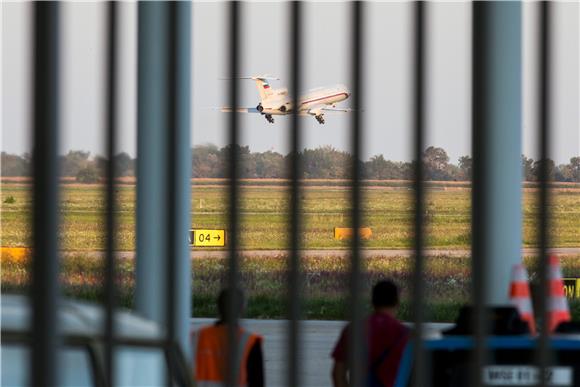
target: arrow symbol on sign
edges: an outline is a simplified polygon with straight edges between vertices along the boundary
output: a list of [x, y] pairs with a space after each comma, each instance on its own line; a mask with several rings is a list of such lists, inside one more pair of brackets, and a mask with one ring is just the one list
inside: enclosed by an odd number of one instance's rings
[[213, 238], [215, 239], [219, 240], [218, 241], [222, 238], [218, 235], [215, 237]]

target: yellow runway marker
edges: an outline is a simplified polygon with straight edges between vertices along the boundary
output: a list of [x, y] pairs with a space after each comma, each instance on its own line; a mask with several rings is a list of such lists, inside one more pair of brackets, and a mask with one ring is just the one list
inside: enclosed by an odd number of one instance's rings
[[[353, 228], [335, 227], [334, 230], [334, 238], [338, 240], [347, 240], [352, 238], [353, 234]], [[359, 234], [361, 239], [366, 240], [370, 239], [372, 235], [372, 231], [370, 227], [360, 227], [359, 230]]]
[[224, 229], [191, 229], [190, 232], [190, 245], [194, 247], [224, 247], [226, 243], [226, 237]]
[[567, 298], [572, 299], [580, 299], [580, 278], [563, 278], [564, 286], [564, 291]]

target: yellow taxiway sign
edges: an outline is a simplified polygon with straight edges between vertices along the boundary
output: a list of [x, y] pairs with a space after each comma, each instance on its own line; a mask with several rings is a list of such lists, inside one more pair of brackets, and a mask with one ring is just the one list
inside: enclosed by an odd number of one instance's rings
[[226, 235], [224, 229], [191, 229], [190, 232], [190, 244], [194, 247], [224, 247], [226, 243]]

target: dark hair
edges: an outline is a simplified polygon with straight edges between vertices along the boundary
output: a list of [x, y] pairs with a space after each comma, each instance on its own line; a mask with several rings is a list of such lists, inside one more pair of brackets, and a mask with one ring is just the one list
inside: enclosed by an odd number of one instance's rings
[[375, 308], [382, 307], [396, 307], [399, 303], [399, 295], [398, 289], [394, 282], [390, 280], [382, 280], [375, 284], [372, 291], [372, 303]]
[[230, 320], [229, 301], [230, 297], [234, 297], [235, 307], [236, 307], [235, 316], [238, 317], [241, 315], [245, 307], [244, 294], [241, 289], [236, 289], [226, 288], [221, 290], [217, 300], [218, 311], [222, 321], [226, 322]]

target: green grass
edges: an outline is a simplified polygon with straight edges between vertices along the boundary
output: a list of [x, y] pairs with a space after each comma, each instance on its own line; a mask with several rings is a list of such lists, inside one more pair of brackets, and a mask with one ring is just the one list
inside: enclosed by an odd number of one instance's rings
[[[279, 186], [242, 186], [241, 191], [241, 247], [248, 249], [284, 249], [288, 244], [288, 188]], [[411, 246], [412, 206], [411, 190], [384, 188], [363, 188], [363, 224], [372, 228], [374, 236], [363, 244], [369, 248], [405, 248]], [[104, 245], [103, 222], [103, 188], [95, 185], [63, 185], [61, 192], [61, 216], [62, 226], [60, 244], [64, 250], [102, 250]], [[329, 249], [346, 247], [349, 242], [333, 240], [333, 227], [348, 227], [350, 220], [349, 212], [351, 207], [349, 190], [343, 187], [321, 186], [307, 186], [301, 198], [304, 225], [303, 246], [312, 249]], [[470, 192], [466, 189], [430, 190], [426, 196], [427, 244], [434, 248], [469, 248], [470, 234]], [[2, 246], [29, 246], [30, 197], [28, 186], [3, 183], [2, 188]], [[552, 212], [554, 223], [551, 231], [554, 246], [580, 246], [580, 189], [555, 190], [553, 194]], [[227, 228], [227, 186], [192, 186], [192, 227]], [[118, 249], [132, 251], [135, 247], [135, 190], [133, 185], [118, 186]], [[536, 244], [537, 207], [535, 190], [525, 190], [523, 196], [523, 244], [528, 247]], [[11, 196], [15, 201], [4, 202]]]
[[[301, 287], [303, 306], [303, 317], [310, 319], [346, 319], [348, 315], [346, 307], [348, 298], [348, 277], [349, 261], [341, 257], [308, 257], [302, 261], [303, 283]], [[429, 321], [449, 322], [455, 319], [460, 306], [470, 301], [471, 274], [469, 257], [450, 257], [442, 255], [428, 259], [424, 278], [425, 294], [425, 318]], [[285, 256], [272, 257], [256, 256], [249, 258], [243, 258], [240, 263], [240, 281], [249, 298], [246, 318], [286, 318], [287, 261]], [[64, 294], [76, 298], [93, 301], [102, 300], [102, 286], [103, 280], [102, 261], [79, 253], [63, 259], [61, 267], [61, 286]], [[227, 266], [227, 259], [201, 258], [192, 261], [192, 301], [194, 317], [216, 317], [216, 296], [224, 283]], [[372, 285], [386, 276], [393, 279], [400, 285], [402, 302], [399, 313], [401, 319], [410, 321], [412, 260], [404, 257], [377, 257], [364, 260], [363, 291], [365, 308], [370, 309], [369, 295]], [[25, 292], [28, 280], [26, 262], [2, 258], [1, 292]], [[118, 264], [119, 305], [129, 307], [133, 305], [135, 283], [133, 259], [121, 259]], [[561, 256], [564, 276], [578, 277], [580, 273], [580, 256]], [[575, 320], [580, 320], [580, 300], [576, 300], [570, 305]], [[533, 277], [532, 258], [526, 258], [525, 263], [530, 269], [530, 276]]]

